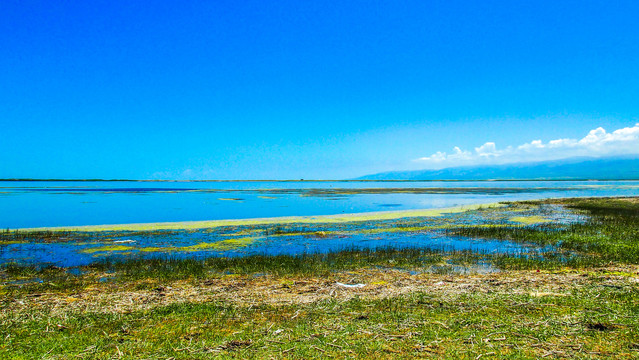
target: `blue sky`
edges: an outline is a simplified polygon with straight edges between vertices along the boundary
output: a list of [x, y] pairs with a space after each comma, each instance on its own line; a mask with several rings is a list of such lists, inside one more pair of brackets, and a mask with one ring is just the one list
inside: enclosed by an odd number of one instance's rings
[[[0, 1], [0, 72], [0, 178], [112, 178], [247, 179], [350, 178], [376, 172], [498, 162], [530, 161], [575, 156], [600, 156], [639, 152], [639, 29], [636, 25], [639, 1], [343, 1], [207, 1], [84, 1]], [[594, 131], [595, 142], [582, 141]]]

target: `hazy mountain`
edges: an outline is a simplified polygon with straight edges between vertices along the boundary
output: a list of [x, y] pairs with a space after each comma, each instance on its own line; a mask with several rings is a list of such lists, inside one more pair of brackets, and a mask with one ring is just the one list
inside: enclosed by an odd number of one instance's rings
[[454, 167], [435, 170], [401, 171], [387, 172], [369, 175], [358, 178], [368, 180], [486, 180], [493, 179], [497, 180], [538, 179], [639, 179], [639, 156], [634, 156], [599, 158], [572, 158], [560, 160], [528, 163], [516, 163], [510, 164]]

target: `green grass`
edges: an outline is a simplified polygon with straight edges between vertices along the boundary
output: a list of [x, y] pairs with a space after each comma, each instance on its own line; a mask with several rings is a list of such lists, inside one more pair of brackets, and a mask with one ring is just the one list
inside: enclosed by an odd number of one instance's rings
[[6, 229], [0, 232], [0, 246], [15, 243], [25, 243], [29, 242], [48, 243], [91, 241], [102, 240], [112, 238], [118, 238], [128, 236], [153, 236], [159, 238], [172, 236], [178, 234], [176, 231], [166, 230], [134, 231], [114, 231], [96, 232], [86, 231], [58, 230], [54, 231], [50, 230], [14, 230]]
[[81, 238], [82, 234], [70, 231], [20, 231], [5, 229], [4, 231], [0, 231], [0, 244], [1, 244], [36, 241], [43, 242], [58, 242], [70, 238]]
[[587, 286], [568, 288], [565, 296], [534, 297], [528, 294], [514, 294], [500, 290], [489, 293], [467, 293], [455, 294], [420, 292], [380, 299], [358, 298], [327, 300], [304, 304], [272, 306], [268, 304], [236, 305], [220, 302], [192, 303], [175, 303], [150, 309], [123, 313], [69, 311], [62, 313], [54, 309], [7, 314], [2, 317], [0, 353], [11, 359], [62, 358], [80, 357], [87, 359], [120, 358], [206, 359], [211, 358], [290, 358], [297, 359], [334, 357], [341, 358], [461, 358], [476, 359], [481, 355], [489, 357], [532, 359], [544, 356], [593, 358], [602, 357], [630, 358], [637, 355], [639, 334], [639, 294], [636, 287], [614, 288], [593, 282]]

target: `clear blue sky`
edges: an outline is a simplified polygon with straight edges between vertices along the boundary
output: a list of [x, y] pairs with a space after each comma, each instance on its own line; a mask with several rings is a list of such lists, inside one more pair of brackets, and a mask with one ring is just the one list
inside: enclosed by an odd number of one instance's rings
[[0, 177], [63, 178], [210, 178], [223, 179], [350, 178], [381, 171], [412, 169], [434, 166], [424, 159], [438, 152], [452, 153], [455, 146], [469, 152], [487, 142], [494, 142], [498, 148], [515, 147], [536, 140], [581, 139], [598, 126], [609, 132], [639, 124], [639, 1], [241, 1], [4, 1], [0, 2]]

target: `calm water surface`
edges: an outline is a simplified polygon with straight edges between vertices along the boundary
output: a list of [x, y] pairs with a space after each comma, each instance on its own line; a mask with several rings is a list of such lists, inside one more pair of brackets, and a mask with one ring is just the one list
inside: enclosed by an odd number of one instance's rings
[[[69, 267], [88, 265], [105, 259], [122, 260], [132, 258], [179, 258], [238, 257], [254, 255], [294, 255], [332, 252], [347, 249], [410, 248], [426, 248], [443, 252], [466, 250], [487, 254], [506, 253], [521, 256], [545, 253], [553, 248], [493, 239], [474, 239], [448, 233], [445, 229], [458, 226], [535, 226], [542, 223], [560, 227], [585, 220], [585, 216], [556, 205], [543, 205], [536, 207], [503, 207], [447, 214], [440, 216], [336, 223], [251, 225], [229, 226], [191, 230], [150, 231], [144, 232], [128, 231], [80, 232], [68, 233], [52, 242], [35, 235], [27, 240], [0, 244], [0, 265], [8, 263], [31, 264], [41, 266], [51, 265]], [[522, 225], [521, 219], [534, 216], [534, 222], [529, 225]]]
[[567, 197], [614, 196], [639, 196], [639, 181], [427, 181], [423, 182], [371, 181], [323, 181], [189, 182], [136, 182], [0, 181], [0, 228], [14, 228], [35, 227], [183, 221], [331, 214], [449, 207], [453, 206], [514, 200]]

